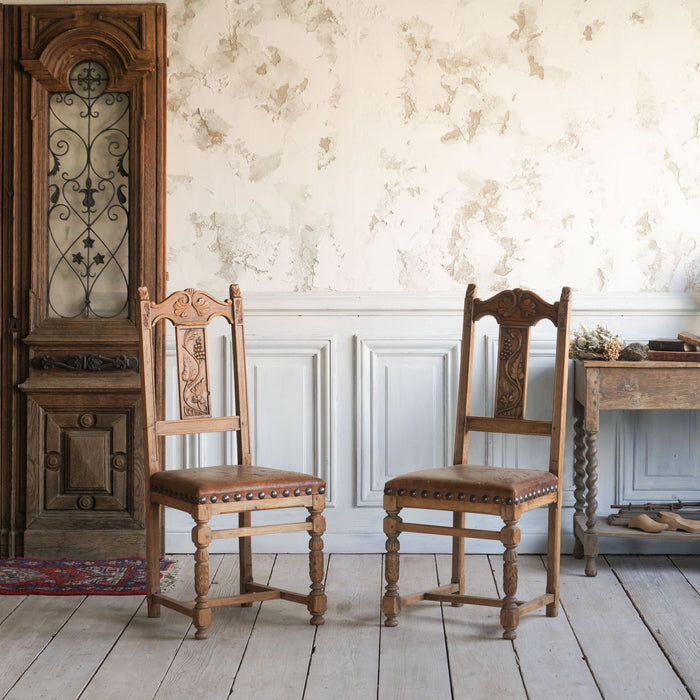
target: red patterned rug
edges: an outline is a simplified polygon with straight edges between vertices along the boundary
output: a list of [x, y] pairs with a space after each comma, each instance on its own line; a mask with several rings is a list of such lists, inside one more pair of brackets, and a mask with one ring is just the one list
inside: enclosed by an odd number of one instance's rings
[[[146, 575], [145, 558], [130, 558], [103, 560], [78, 560], [0, 559], [0, 595], [25, 595], [29, 594], [54, 595], [144, 595], [146, 590]], [[174, 574], [173, 561], [161, 560], [161, 578], [168, 574]]]

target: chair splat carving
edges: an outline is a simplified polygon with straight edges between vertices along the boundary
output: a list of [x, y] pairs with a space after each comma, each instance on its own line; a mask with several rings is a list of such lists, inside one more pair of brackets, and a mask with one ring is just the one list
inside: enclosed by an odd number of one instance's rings
[[501, 417], [524, 418], [527, 389], [526, 381], [528, 368], [529, 327], [525, 328], [514, 326], [502, 326], [499, 335], [498, 368], [496, 383], [495, 415]]
[[180, 409], [182, 417], [211, 417], [206, 328], [202, 327], [177, 327], [176, 332], [176, 344]]

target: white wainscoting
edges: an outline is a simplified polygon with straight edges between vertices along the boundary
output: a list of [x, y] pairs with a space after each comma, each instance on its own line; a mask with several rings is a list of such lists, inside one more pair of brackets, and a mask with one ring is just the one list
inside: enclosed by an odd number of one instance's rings
[[[326, 552], [376, 552], [384, 550], [382, 496], [383, 480], [402, 472], [449, 463], [452, 458], [463, 298], [461, 293], [424, 294], [370, 293], [244, 294], [254, 461], [265, 466], [284, 467], [324, 477], [328, 484]], [[638, 411], [603, 413], [599, 438], [599, 514], [609, 513], [612, 503], [671, 499], [700, 500], [700, 412]], [[577, 295], [574, 290], [572, 328], [602, 323], [629, 342], [674, 335], [682, 329], [700, 333], [700, 299], [691, 295], [661, 294], [611, 295]], [[472, 436], [472, 459], [524, 468], [547, 463], [547, 448], [541, 437]], [[194, 468], [202, 464], [226, 461], [235, 456], [235, 440], [230, 436], [169, 438], [167, 459], [172, 468]], [[547, 419], [542, 400], [552, 382], [554, 328], [541, 322], [533, 331], [528, 416]], [[476, 344], [474, 407], [488, 412], [492, 404], [497, 341], [495, 325], [487, 321]], [[570, 382], [565, 474], [564, 551], [572, 550], [573, 477], [572, 376]], [[209, 340], [215, 361], [213, 380], [226, 388], [222, 411], [231, 410], [230, 340], [224, 329]], [[546, 520], [544, 511], [529, 513], [522, 520], [522, 552], [544, 551]], [[177, 513], [167, 514], [166, 551], [191, 552], [189, 519]], [[254, 551], [308, 552], [305, 534], [257, 537]], [[450, 551], [448, 538], [406, 534], [402, 536], [402, 551]], [[631, 540], [601, 539], [601, 551], [654, 551], [654, 547]], [[468, 541], [469, 552], [500, 551], [497, 543]], [[167, 387], [175, 387], [174, 356], [168, 349]], [[236, 541], [216, 541], [211, 551], [236, 551]], [[498, 527], [494, 518], [474, 518], [474, 527]], [[290, 513], [256, 514], [260, 519], [288, 520]], [[175, 390], [169, 391], [168, 413], [175, 415]], [[446, 514], [429, 514], [428, 522], [442, 523]], [[558, 292], [541, 295], [548, 300], [558, 298]], [[214, 525], [233, 526], [223, 519]]]
[[357, 489], [356, 506], [381, 507], [385, 481], [420, 465], [426, 469], [448, 464], [451, 458], [454, 432], [456, 398], [455, 393], [458, 381], [460, 342], [456, 339], [431, 339], [371, 338], [356, 336]]
[[685, 501], [700, 501], [700, 427], [698, 423], [700, 411], [677, 411], [670, 416], [664, 411], [628, 411], [620, 413], [616, 426], [616, 441], [618, 449], [615, 463], [629, 467], [618, 471], [618, 490], [620, 502], [657, 502], [661, 500], [678, 499]]

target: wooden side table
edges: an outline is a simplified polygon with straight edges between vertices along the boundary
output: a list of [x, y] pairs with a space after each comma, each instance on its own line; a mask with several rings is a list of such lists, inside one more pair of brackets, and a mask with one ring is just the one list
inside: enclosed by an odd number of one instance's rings
[[585, 558], [585, 572], [588, 577], [597, 575], [596, 558], [599, 552], [599, 536], [665, 539], [700, 539], [700, 535], [677, 531], [651, 533], [608, 524], [605, 517], [597, 518], [597, 437], [599, 429], [599, 411], [608, 410], [700, 409], [700, 363], [674, 362], [632, 362], [582, 361], [576, 360], [575, 366], [574, 417], [574, 494], [576, 499], [574, 517], [574, 557]]

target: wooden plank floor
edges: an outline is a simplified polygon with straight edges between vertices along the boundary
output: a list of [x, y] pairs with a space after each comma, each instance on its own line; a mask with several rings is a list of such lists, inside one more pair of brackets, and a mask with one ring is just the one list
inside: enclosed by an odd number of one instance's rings
[[[582, 563], [567, 556], [562, 559], [561, 608], [558, 618], [546, 618], [541, 610], [524, 617], [515, 642], [502, 641], [497, 609], [464, 605], [459, 609], [427, 602], [404, 609], [397, 628], [383, 628], [379, 609], [382, 586], [382, 555], [331, 555], [327, 557], [327, 624], [314, 629], [303, 606], [273, 600], [250, 608], [216, 608], [209, 640], [195, 641], [189, 619], [165, 608], [160, 619], [147, 619], [143, 596], [90, 597], [0, 596], [0, 698], [108, 699], [175, 698], [308, 699], [378, 698], [382, 699], [505, 698], [541, 699], [700, 698], [700, 556], [600, 556], [597, 578], [585, 578]], [[446, 581], [451, 573], [447, 555], [401, 555], [401, 592], [407, 593]], [[303, 555], [256, 555], [256, 579], [303, 591], [308, 587], [306, 561]], [[499, 556], [467, 556], [468, 592], [486, 595], [499, 592], [501, 563]], [[519, 598], [540, 593], [545, 569], [542, 556], [520, 556]], [[236, 581], [237, 555], [212, 555], [213, 595], [229, 592]], [[174, 593], [186, 596], [191, 587], [192, 559], [181, 555]]]

